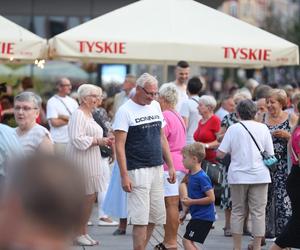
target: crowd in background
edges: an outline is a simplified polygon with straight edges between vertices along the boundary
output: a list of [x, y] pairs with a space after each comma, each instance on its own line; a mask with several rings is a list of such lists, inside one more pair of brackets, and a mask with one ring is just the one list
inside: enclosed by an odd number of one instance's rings
[[[91, 246], [99, 244], [88, 233], [88, 225], [94, 224], [90, 219], [95, 200], [98, 204], [98, 225], [119, 225], [114, 235], [126, 235], [127, 219], [133, 224], [133, 245], [136, 250], [145, 248], [155, 224], [164, 224], [164, 239], [154, 249], [177, 249], [177, 233], [179, 225], [186, 217], [189, 209], [192, 217], [183, 240], [185, 249], [198, 249], [197, 243], [203, 244], [215, 220], [214, 202], [219, 199], [225, 214], [224, 237], [233, 237], [234, 250], [241, 249], [241, 236], [251, 234], [254, 240], [248, 244], [248, 249], [259, 250], [266, 240], [275, 241], [271, 250], [300, 246], [298, 235], [300, 231], [298, 208], [299, 198], [297, 183], [300, 177], [298, 156], [300, 152], [299, 125], [300, 89], [296, 86], [287, 85], [283, 86], [263, 85], [250, 78], [241, 89], [234, 86], [225, 90], [216, 98], [201, 77], [191, 77], [188, 62], [179, 61], [175, 70], [175, 81], [160, 85], [154, 77], [146, 73], [137, 79], [132, 75], [126, 75], [121, 91], [108, 99], [104, 90], [95, 85], [83, 84], [71, 96], [72, 84], [68, 78], [58, 79], [55, 93], [47, 102], [34, 92], [34, 87], [29, 77], [22, 80], [22, 87], [14, 97], [8, 88], [1, 89], [0, 122], [14, 128], [10, 130], [1, 125], [1, 151], [6, 153], [0, 159], [1, 187], [9, 173], [6, 159], [19, 155], [31, 156], [37, 153], [62, 157], [74, 163], [82, 179], [82, 187], [78, 185], [78, 195], [82, 194], [81, 210], [76, 213], [66, 204], [56, 210], [70, 214], [70, 220], [76, 215], [79, 219], [74, 226], [76, 233], [71, 230], [70, 221], [65, 221], [65, 227], [60, 228], [46, 220], [41, 223], [55, 230], [68, 229], [66, 237], [75, 238], [78, 245]], [[47, 177], [43, 171], [50, 171], [49, 165], [63, 165], [70, 164], [48, 156], [49, 166], [39, 158], [28, 158], [23, 165], [30, 169], [30, 159], [34, 166], [42, 165], [41, 180]], [[155, 180], [160, 185], [149, 184], [146, 188], [151, 193], [150, 197], [140, 197], [142, 191], [135, 189], [144, 177], [144, 171], [155, 170], [154, 166], [163, 166], [150, 174]], [[276, 157], [278, 161], [275, 171], [271, 172], [264, 165], [260, 152], [253, 141], [252, 135], [262, 150]], [[7, 185], [10, 192], [27, 188], [31, 179], [26, 173], [12, 173], [11, 182], [24, 178], [24, 182], [15, 187]], [[19, 229], [13, 228], [17, 233], [15, 239], [0, 237], [0, 244], [6, 245], [8, 241], [18, 241], [21, 245], [26, 243], [20, 230], [27, 225], [25, 221]], [[58, 188], [64, 189], [70, 203], [76, 206], [79, 202], [61, 178]], [[223, 179], [215, 181], [209, 174], [208, 169], [216, 167], [222, 172]], [[59, 190], [54, 190], [54, 184], [47, 180], [48, 187], [56, 196]], [[32, 207], [27, 208], [25, 202], [22, 206], [29, 213], [39, 213]], [[138, 211], [137, 206], [149, 212], [147, 216]], [[70, 181], [76, 181], [79, 176], [75, 172]], [[202, 168], [207, 172], [200, 176], [196, 175]], [[251, 231], [248, 225], [249, 213], [252, 221]], [[119, 223], [112, 221], [111, 217], [120, 218]], [[43, 215], [38, 214], [37, 221], [43, 220]], [[66, 214], [62, 213], [52, 215], [56, 218]], [[59, 250], [64, 246], [56, 242]], [[10, 204], [4, 194], [2, 199]], [[150, 202], [156, 198], [155, 206]], [[196, 231], [203, 228], [201, 235]], [[156, 147], [150, 147], [150, 140]], [[40, 179], [37, 173], [33, 178]], [[191, 236], [195, 229], [197, 234]], [[51, 235], [52, 243], [55, 234]]]

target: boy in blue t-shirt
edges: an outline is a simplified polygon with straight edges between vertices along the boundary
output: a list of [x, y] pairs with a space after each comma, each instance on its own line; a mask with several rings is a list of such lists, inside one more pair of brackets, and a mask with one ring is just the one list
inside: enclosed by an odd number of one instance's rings
[[194, 250], [198, 249], [195, 243], [196, 242], [203, 244], [215, 220], [215, 214], [214, 203], [215, 199], [214, 192], [210, 178], [207, 175], [201, 168], [201, 163], [205, 156], [205, 148], [203, 144], [197, 142], [186, 146], [182, 149], [183, 159], [183, 164], [190, 172], [188, 176], [187, 183], [182, 182], [180, 186], [180, 195], [183, 206], [184, 213], [186, 215], [188, 208], [192, 218], [186, 227], [186, 231], [183, 240], [184, 250]]

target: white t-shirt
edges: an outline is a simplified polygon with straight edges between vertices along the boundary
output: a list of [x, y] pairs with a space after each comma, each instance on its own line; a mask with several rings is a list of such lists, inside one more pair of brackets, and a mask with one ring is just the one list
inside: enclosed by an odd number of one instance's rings
[[180, 112], [179, 112], [182, 117], [188, 118], [187, 130], [186, 143], [187, 145], [191, 144], [195, 142], [193, 136], [198, 126], [198, 124], [199, 120], [203, 117], [199, 114], [198, 108], [198, 104], [200, 97], [196, 95], [194, 95], [189, 97], [189, 99], [183, 101], [181, 107]]
[[[268, 168], [264, 164], [260, 153], [253, 140], [244, 127], [241, 124], [237, 123], [230, 126], [226, 132], [222, 141], [218, 149], [222, 152], [231, 154], [231, 161], [228, 172], [228, 184], [246, 184], [269, 183], [271, 182], [270, 174]], [[242, 121], [242, 122], [252, 134], [261, 149], [266, 151], [273, 156], [274, 153], [273, 143], [270, 132], [266, 125], [255, 121]]]
[[215, 112], [215, 116], [216, 115], [220, 118], [221, 122], [225, 116], [229, 114], [229, 112], [222, 107], [221, 107]]
[[[59, 115], [63, 115], [70, 116], [78, 107], [78, 103], [72, 98], [68, 96], [62, 97], [55, 95], [48, 100], [47, 105], [47, 112], [46, 110], [47, 120], [48, 120], [52, 118], [58, 118]], [[53, 127], [49, 121], [50, 131], [52, 138], [55, 143], [68, 143], [69, 140], [68, 135], [68, 126], [66, 125], [58, 127]]]
[[188, 99], [188, 96], [186, 92], [186, 89], [183, 89], [178, 86], [175, 82], [170, 82], [168, 83], [164, 83], [161, 87], [161, 89], [164, 85], [165, 86], [169, 84], [175, 86], [176, 89], [178, 94], [178, 102], [176, 106], [176, 111], [179, 112], [180, 112], [181, 108], [181, 106], [183, 102], [184, 101]]
[[130, 170], [148, 167], [158, 166], [163, 164], [161, 140], [161, 129], [165, 124], [159, 103], [156, 101], [152, 101], [150, 105], [139, 105], [130, 99], [120, 107], [116, 114], [115, 120], [113, 124], [113, 129], [127, 132], [127, 136], [126, 140], [125, 149], [127, 164], [127, 169]]

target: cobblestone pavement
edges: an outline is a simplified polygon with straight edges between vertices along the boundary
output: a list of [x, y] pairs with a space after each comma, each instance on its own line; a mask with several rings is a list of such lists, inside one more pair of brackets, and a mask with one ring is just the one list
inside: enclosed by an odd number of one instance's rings
[[[73, 250], [87, 249], [114, 250], [132, 250], [132, 240], [131, 235], [132, 227], [128, 226], [127, 230], [127, 234], [122, 236], [113, 236], [112, 233], [117, 227], [111, 227], [97, 226], [96, 207], [93, 212], [92, 220], [95, 225], [89, 227], [89, 232], [92, 237], [100, 241], [100, 245], [91, 247], [85, 247], [74, 246]], [[224, 212], [217, 208], [218, 219], [215, 224], [214, 223], [215, 228], [211, 230], [203, 246], [202, 250], [228, 250], [232, 249], [232, 237], [223, 237], [224, 216]], [[148, 245], [147, 250], [152, 250], [155, 244], [161, 241], [163, 234], [163, 230], [161, 227], [157, 227]], [[181, 238], [185, 231], [185, 225], [181, 225], [179, 230], [178, 237], [178, 250], [182, 250]], [[243, 236], [243, 249], [247, 250], [247, 245], [251, 238], [248, 236]], [[261, 249], [267, 249], [271, 246], [271, 242], [267, 242], [267, 246], [265, 246]]]

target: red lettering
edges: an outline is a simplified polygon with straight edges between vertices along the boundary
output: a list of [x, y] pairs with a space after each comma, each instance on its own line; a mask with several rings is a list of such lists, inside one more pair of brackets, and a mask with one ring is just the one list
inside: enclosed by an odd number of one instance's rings
[[102, 45], [101, 47], [102, 42], [96, 42], [96, 44], [95, 44], [97, 49], [96, 52], [98, 53], [102, 53], [103, 51]]
[[126, 54], [125, 49], [125, 44], [126, 43], [123, 42], [119, 43], [119, 53], [122, 54]]
[[3, 54], [13, 55], [14, 54], [13, 51], [13, 45], [16, 43], [6, 42], [0, 42], [0, 53]]
[[254, 49], [249, 49], [248, 59], [250, 60], [254, 59], [252, 60], [257, 60], [255, 53], [257, 52], [257, 49], [253, 50]]
[[227, 59], [234, 59], [247, 60], [266, 61], [270, 61], [271, 51], [270, 49], [262, 49], [244, 48], [222, 47], [222, 48], [224, 51], [224, 58]]
[[240, 59], [243, 60], [247, 59], [248, 55], [247, 54], [248, 49], [245, 48], [241, 48], [240, 53], [241, 54]]
[[79, 42], [79, 49], [80, 53], [84, 52], [84, 42], [87, 42], [85, 41], [76, 41]]
[[228, 58], [229, 56], [229, 49], [231, 48], [227, 47], [223, 47], [224, 51], [224, 58]]
[[[79, 42], [79, 52], [82, 53], [88, 52], [91, 53], [97, 53], [116, 54], [126, 54], [126, 50], [125, 52], [126, 47], [126, 43], [122, 42], [117, 42], [89, 41], [77, 41], [78, 44]], [[1, 50], [1, 46], [0, 48]]]
[[263, 56], [263, 60], [268, 61], [270, 61], [270, 56], [269, 52], [271, 52], [271, 50], [269, 49], [265, 49], [264, 52]]
[[87, 43], [89, 53], [90, 52], [92, 52], [93, 47], [95, 43], [96, 42], [91, 42], [91, 44], [88, 40], [86, 43]]
[[111, 53], [112, 55], [113, 51], [111, 49], [111, 47], [109, 47], [113, 44], [111, 42], [109, 43], [105, 42], [104, 45], [104, 52], [107, 53]]
[[238, 54], [240, 49], [239, 48], [236, 50], [233, 48], [231, 48], [231, 50], [233, 53], [233, 58], [236, 59], [237, 58], [237, 54]]

